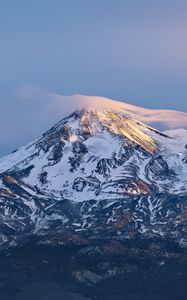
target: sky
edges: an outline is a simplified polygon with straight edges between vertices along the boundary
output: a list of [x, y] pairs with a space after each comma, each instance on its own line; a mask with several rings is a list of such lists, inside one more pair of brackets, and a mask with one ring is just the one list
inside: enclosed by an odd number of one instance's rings
[[77, 94], [102, 96], [149, 108], [173, 109], [187, 112], [187, 0], [60, 0], [0, 0], [0, 156], [35, 138], [52, 124], [50, 114], [46, 113], [46, 105], [51, 101], [50, 107], [53, 112], [53, 97], [49, 98], [45, 95], [66, 95]]

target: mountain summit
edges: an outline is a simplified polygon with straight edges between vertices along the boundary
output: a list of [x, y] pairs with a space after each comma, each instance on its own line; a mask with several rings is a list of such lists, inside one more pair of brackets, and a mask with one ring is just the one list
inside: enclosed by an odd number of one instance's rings
[[75, 95], [65, 96], [52, 94], [45, 97], [49, 98], [50, 102], [47, 106], [47, 113], [53, 112], [50, 115], [52, 120], [54, 119], [54, 115], [58, 115], [59, 118], [62, 118], [62, 113], [64, 117], [76, 110], [100, 110], [111, 110], [119, 113], [120, 112], [132, 118], [138, 119], [140, 121], [159, 130], [167, 130], [178, 129], [182, 128], [187, 129], [187, 113], [173, 110], [150, 109], [138, 106], [133, 105], [120, 101], [113, 100], [108, 98], [95, 96]]
[[2, 248], [17, 244], [30, 236], [36, 236], [50, 242], [58, 237], [59, 242], [68, 243], [73, 239], [84, 242], [95, 236], [102, 238], [104, 230], [106, 236], [113, 238], [129, 239], [138, 235], [148, 238], [154, 235], [162, 237], [168, 236], [184, 246], [185, 242], [187, 179], [187, 131], [183, 129], [166, 133], [162, 133], [142, 123], [117, 107], [106, 109], [103, 105], [100, 109], [91, 107], [76, 110], [58, 123], [36, 140], [0, 160], [0, 227], [1, 231], [0, 242]]

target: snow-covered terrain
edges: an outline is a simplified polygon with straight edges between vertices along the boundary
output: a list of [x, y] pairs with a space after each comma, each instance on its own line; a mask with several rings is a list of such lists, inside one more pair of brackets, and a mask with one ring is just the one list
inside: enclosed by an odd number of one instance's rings
[[36, 140], [5, 157], [0, 159], [0, 202], [1, 232], [0, 241], [1, 245], [15, 241], [14, 236], [24, 232], [24, 234], [47, 234], [64, 230], [74, 232], [87, 232], [91, 230], [116, 230], [116, 234], [129, 238], [132, 233], [132, 228], [142, 234], [159, 232], [160, 236], [167, 234], [171, 225], [174, 237], [183, 237], [182, 233], [185, 228], [183, 223], [186, 222], [187, 169], [187, 129], [178, 129], [162, 133], [130, 116], [122, 110], [100, 108], [100, 110], [86, 107], [73, 113], [58, 123]]
[[[162, 192], [166, 189], [169, 193], [176, 193], [186, 190], [187, 174], [187, 165], [184, 160], [187, 159], [187, 130], [182, 129], [180, 130], [169, 131], [163, 134], [125, 115], [111, 111], [102, 111], [82, 110], [61, 121], [39, 139], [4, 158], [0, 159], [0, 172], [11, 172], [23, 170], [30, 168], [29, 174], [22, 178], [23, 183], [36, 187], [43, 193], [60, 199], [64, 197], [76, 201], [82, 201], [92, 199], [104, 199], [106, 196], [110, 198], [117, 197], [117, 198], [126, 193], [141, 193], [141, 189], [137, 186], [134, 190], [128, 184], [119, 186], [118, 181], [134, 179], [137, 185], [138, 180], [155, 188], [157, 191]], [[162, 176], [159, 176], [159, 172], [163, 172]]]

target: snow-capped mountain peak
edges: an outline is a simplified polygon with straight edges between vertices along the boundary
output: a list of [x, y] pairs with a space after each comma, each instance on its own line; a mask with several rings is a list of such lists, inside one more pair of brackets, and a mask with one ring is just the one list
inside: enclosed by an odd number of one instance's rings
[[[36, 140], [0, 160], [0, 211], [3, 226], [17, 232], [28, 232], [28, 228], [32, 228], [31, 233], [48, 232], [54, 228], [59, 228], [58, 224], [67, 230], [73, 226], [73, 230], [83, 231], [92, 226], [100, 224], [97, 208], [99, 207], [104, 215], [106, 228], [113, 228], [113, 222], [120, 222], [124, 212], [126, 222], [135, 222], [133, 226], [137, 226], [141, 232], [147, 232], [149, 226], [156, 225], [159, 219], [164, 225], [167, 218], [176, 218], [176, 211], [171, 209], [175, 202], [169, 204], [167, 199], [179, 195], [183, 197], [187, 192], [187, 130], [182, 131], [162, 133], [140, 122], [121, 111], [109, 109], [98, 109], [89, 108], [77, 110], [64, 118]], [[6, 239], [11, 240], [7, 235], [7, 229], [2, 237], [4, 245]], [[180, 203], [176, 204], [184, 214], [185, 205]], [[148, 227], [143, 223], [149, 215]], [[121, 214], [117, 207], [123, 207], [123, 213]]]
[[[174, 175], [172, 159], [169, 150], [176, 144], [175, 139], [152, 128], [118, 111], [109, 109], [103, 109], [99, 110], [90, 108], [75, 111], [70, 115], [59, 122], [49, 130], [42, 135], [39, 139], [4, 158], [0, 160], [0, 173], [17, 174], [21, 172], [24, 176], [18, 176], [23, 183], [33, 187], [37, 187], [40, 192], [49, 196], [53, 195], [58, 198], [67, 198], [71, 200], [78, 201], [86, 200], [95, 198], [103, 199], [108, 192], [113, 197], [118, 197], [125, 193], [141, 193], [141, 188], [138, 187], [133, 190], [129, 181], [135, 180], [137, 187], [139, 180], [146, 187], [145, 191], [155, 188], [160, 191], [168, 187], [168, 179], [167, 175], [171, 173], [170, 180]], [[154, 168], [158, 168], [157, 172], [163, 172], [160, 184], [152, 183], [155, 178], [159, 177], [155, 172]], [[122, 184], [120, 188], [117, 188], [118, 183], [117, 179], [126, 180], [125, 186]], [[166, 155], [171, 166], [165, 161]], [[185, 148], [183, 144], [181, 152], [185, 152]], [[150, 165], [153, 164], [153, 171]], [[85, 193], [80, 194], [80, 190]]]
[[160, 130], [166, 130], [183, 128], [187, 129], [187, 113], [173, 110], [159, 109], [152, 109], [134, 105], [125, 102], [114, 100], [108, 98], [95, 96], [75, 95], [65, 96], [52, 94], [50, 97], [52, 104], [48, 104], [48, 112], [51, 111], [52, 112], [50, 116], [53, 118], [54, 114], [61, 118], [63, 111], [63, 116], [67, 115], [76, 110], [95, 110], [100, 111], [111, 110], [136, 119], [146, 124], [154, 127]]

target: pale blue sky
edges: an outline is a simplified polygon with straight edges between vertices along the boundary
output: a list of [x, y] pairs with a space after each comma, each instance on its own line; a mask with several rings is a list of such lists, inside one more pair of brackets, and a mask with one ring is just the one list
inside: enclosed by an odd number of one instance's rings
[[[56, 93], [65, 95], [74, 93], [92, 95], [99, 95], [128, 102], [134, 104], [154, 108], [166, 108], [187, 111], [187, 0], [177, 0], [57, 0], [0, 0], [0, 152], [0, 156], [38, 135], [45, 125], [37, 121], [31, 127], [32, 112], [43, 108], [36, 101], [27, 105], [17, 100], [15, 91], [19, 88], [28, 85]], [[7, 135], [1, 132], [7, 130]]]

